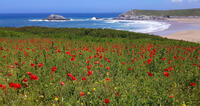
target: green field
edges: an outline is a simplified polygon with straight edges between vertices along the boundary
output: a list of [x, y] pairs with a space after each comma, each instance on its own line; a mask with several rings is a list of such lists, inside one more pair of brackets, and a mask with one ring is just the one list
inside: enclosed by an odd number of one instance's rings
[[46, 106], [77, 106], [81, 105], [86, 106], [99, 106], [103, 105], [122, 106], [144, 105], [155, 106], [161, 105], [164, 106], [182, 106], [180, 105], [198, 106], [200, 102], [200, 44], [182, 41], [165, 39], [161, 37], [157, 36], [138, 33], [123, 31], [119, 31], [108, 29], [88, 29], [66, 28], [25, 27], [20, 28], [0, 28], [0, 100], [0, 106], [33, 106], [37, 105]]

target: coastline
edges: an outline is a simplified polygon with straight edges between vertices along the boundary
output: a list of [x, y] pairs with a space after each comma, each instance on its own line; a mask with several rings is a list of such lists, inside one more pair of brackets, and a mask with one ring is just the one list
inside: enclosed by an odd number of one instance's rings
[[183, 19], [182, 18], [178, 19], [177, 18], [175, 19], [171, 19], [164, 21], [167, 23], [171, 24], [171, 26], [167, 29], [163, 31], [151, 33], [149, 34], [158, 35], [162, 37], [170, 39], [183, 40], [193, 42], [200, 43], [200, 18], [194, 18], [196, 19], [191, 18]]

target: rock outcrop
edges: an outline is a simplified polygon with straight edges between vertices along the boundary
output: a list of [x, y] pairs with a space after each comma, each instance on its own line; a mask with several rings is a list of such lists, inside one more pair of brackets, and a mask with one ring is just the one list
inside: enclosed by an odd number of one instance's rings
[[62, 16], [58, 15], [55, 15], [53, 14], [44, 19], [45, 20], [71, 20], [69, 19], [68, 19]]
[[167, 17], [161, 16], [153, 16], [139, 15], [137, 16], [135, 15], [123, 14], [121, 15], [115, 19], [122, 20], [165, 20], [166, 18]]

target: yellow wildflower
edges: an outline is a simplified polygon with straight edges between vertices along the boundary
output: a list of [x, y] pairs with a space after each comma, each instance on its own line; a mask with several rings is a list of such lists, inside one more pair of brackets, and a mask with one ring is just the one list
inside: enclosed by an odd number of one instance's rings
[[55, 101], [58, 101], [58, 97], [55, 97]]
[[106, 75], [109, 76], [110, 75], [107, 71]]
[[86, 93], [89, 95], [92, 93], [88, 92]]
[[182, 104], [182, 106], [186, 106], [186, 104]]
[[56, 106], [56, 104], [52, 104], [52, 106]]
[[39, 96], [40, 98], [44, 98], [44, 96], [42, 95]]

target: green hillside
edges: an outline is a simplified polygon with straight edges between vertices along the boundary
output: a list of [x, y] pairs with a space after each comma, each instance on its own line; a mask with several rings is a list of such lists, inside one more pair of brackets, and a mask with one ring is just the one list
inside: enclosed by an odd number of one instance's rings
[[187, 9], [173, 10], [138, 10], [136, 9], [129, 11], [126, 13], [124, 14], [129, 14], [142, 15], [146, 15], [151, 16], [149, 15], [158, 16], [168, 16], [166, 15], [171, 16], [200, 16], [200, 9], [198, 8], [194, 9]]

